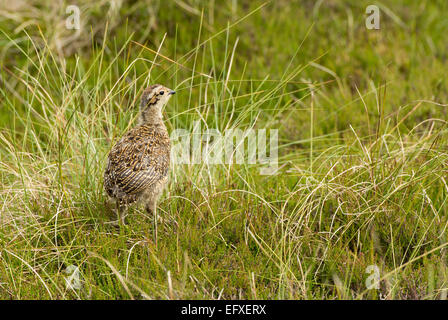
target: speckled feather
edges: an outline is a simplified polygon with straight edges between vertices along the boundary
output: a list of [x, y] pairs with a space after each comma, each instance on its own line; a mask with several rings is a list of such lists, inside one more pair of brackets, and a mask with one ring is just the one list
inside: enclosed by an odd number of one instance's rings
[[155, 127], [151, 127], [146, 125], [142, 125], [129, 131], [112, 149], [109, 154], [108, 161], [108, 165], [105, 174], [105, 188], [108, 195], [119, 200], [121, 204], [130, 204], [138, 200], [144, 191], [155, 183], [163, 178], [168, 174], [170, 143], [168, 133], [164, 130], [159, 130]]
[[156, 86], [152, 86], [143, 93], [142, 104], [143, 109], [140, 119], [142, 124], [128, 131], [114, 146], [109, 153], [107, 166], [104, 177], [104, 187], [108, 195], [118, 201], [120, 207], [130, 205], [146, 196], [151, 193], [152, 189], [157, 188], [157, 184], [164, 184], [168, 175], [170, 156], [170, 142], [168, 132], [161, 118], [153, 115], [154, 111], [149, 108], [156, 108], [152, 105], [158, 104], [159, 99], [150, 96], [151, 91], [156, 90]]

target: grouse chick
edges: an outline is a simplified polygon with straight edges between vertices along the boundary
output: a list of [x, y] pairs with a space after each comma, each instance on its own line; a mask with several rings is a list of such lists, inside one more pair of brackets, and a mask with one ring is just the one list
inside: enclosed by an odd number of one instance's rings
[[137, 202], [145, 203], [147, 212], [155, 215], [157, 201], [167, 182], [170, 162], [170, 141], [167, 129], [162, 118], [162, 109], [175, 91], [161, 85], [156, 84], [149, 87], [143, 92], [141, 100], [139, 121], [137, 126], [126, 133], [113, 147], [108, 156], [108, 162], [104, 177], [104, 187], [107, 195], [116, 201], [119, 220], [124, 223], [123, 211], [130, 205]]

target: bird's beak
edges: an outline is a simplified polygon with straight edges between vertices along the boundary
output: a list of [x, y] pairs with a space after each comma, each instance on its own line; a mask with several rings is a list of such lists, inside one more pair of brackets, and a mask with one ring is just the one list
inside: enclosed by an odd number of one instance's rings
[[172, 89], [169, 93], [169, 95], [174, 95], [176, 92], [173, 90]]

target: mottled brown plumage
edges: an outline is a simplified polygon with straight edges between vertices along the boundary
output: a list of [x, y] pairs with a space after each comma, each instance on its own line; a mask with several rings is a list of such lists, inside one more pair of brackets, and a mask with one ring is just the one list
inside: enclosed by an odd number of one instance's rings
[[136, 202], [144, 202], [148, 212], [155, 213], [157, 200], [167, 182], [170, 158], [170, 142], [168, 133], [162, 118], [162, 109], [174, 92], [170, 89], [160, 85], [152, 85], [143, 92], [141, 102], [139, 122], [137, 126], [126, 133], [113, 147], [108, 156], [108, 162], [104, 177], [104, 187], [109, 197], [116, 200], [119, 217], [123, 223], [122, 211], [128, 206]]

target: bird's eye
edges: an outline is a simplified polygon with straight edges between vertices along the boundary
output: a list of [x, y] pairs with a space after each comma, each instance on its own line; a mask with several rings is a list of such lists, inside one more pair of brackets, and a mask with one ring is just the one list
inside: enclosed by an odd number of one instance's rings
[[159, 93], [160, 95], [164, 95], [164, 91], [160, 91]]

